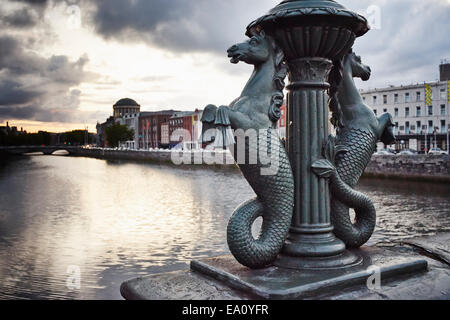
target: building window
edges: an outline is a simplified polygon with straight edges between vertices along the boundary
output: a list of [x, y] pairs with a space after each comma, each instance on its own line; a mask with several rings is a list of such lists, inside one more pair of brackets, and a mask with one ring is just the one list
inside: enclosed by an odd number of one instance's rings
[[375, 108], [373, 111], [376, 116], [377, 114], [377, 110]]
[[433, 115], [433, 106], [428, 106], [428, 115], [431, 116]]
[[446, 112], [446, 108], [444, 104], [440, 106], [441, 114], [441, 115], [445, 116]]
[[446, 122], [445, 120], [441, 120], [441, 133], [446, 133]]
[[405, 124], [405, 132], [406, 134], [410, 134], [410, 124], [411, 123], [407, 122]]
[[387, 104], [387, 95], [383, 95], [383, 104]]
[[421, 129], [420, 131], [421, 127], [421, 121], [417, 121], [416, 124], [416, 128], [417, 128], [416, 132], [419, 133], [420, 133]]
[[421, 92], [416, 92], [416, 101], [420, 101], [421, 99]]
[[431, 119], [428, 123], [428, 134], [432, 134], [434, 130], [433, 126], [433, 122]]
[[410, 94], [409, 93], [405, 93], [405, 103], [411, 102], [410, 101]]
[[395, 122], [394, 130], [394, 134], [397, 135], [398, 134], [398, 130], [399, 126], [398, 122]]
[[416, 116], [419, 117], [421, 116], [421, 108], [422, 107], [418, 106], [416, 108]]
[[405, 109], [405, 117], [409, 117], [410, 113], [410, 109], [411, 108], [407, 107]]
[[400, 95], [396, 94], [394, 96], [394, 103], [398, 103], [398, 100], [399, 96]]
[[377, 103], [377, 96], [373, 96], [373, 105], [376, 105]]
[[395, 117], [398, 117], [399, 115], [399, 110], [400, 109], [396, 108], [394, 110]]
[[383, 113], [387, 113], [387, 109], [385, 109], [387, 108], [383, 109]]
[[444, 88], [440, 89], [440, 99], [442, 100], [446, 100], [447, 98], [446, 92]]

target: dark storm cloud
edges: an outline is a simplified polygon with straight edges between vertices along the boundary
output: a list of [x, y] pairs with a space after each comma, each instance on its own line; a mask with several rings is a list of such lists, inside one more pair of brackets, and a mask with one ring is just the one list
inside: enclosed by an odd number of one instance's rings
[[[92, 2], [94, 9], [92, 21], [98, 33], [108, 39], [114, 39], [125, 42], [130, 41], [146, 41], [151, 45], [177, 53], [189, 51], [207, 51], [221, 54], [232, 44], [241, 39], [248, 23], [280, 2], [276, 0], [227, 0], [101, 0]], [[450, 28], [450, 4], [444, 0], [407, 0], [385, 1], [363, 0], [340, 0], [339, 2], [348, 8], [360, 12], [370, 19], [373, 14], [367, 12], [368, 7], [376, 5], [380, 10], [381, 30], [373, 29], [365, 36], [357, 40], [355, 47], [367, 62], [374, 67], [374, 80], [367, 85], [378, 85], [401, 81], [405, 82], [435, 80], [440, 59], [450, 56], [450, 51], [447, 39]]]
[[80, 120], [80, 116], [77, 112], [81, 91], [72, 88], [93, 76], [83, 70], [88, 61], [87, 56], [83, 56], [75, 61], [70, 61], [67, 56], [61, 55], [44, 58], [26, 50], [25, 44], [19, 40], [10, 36], [2, 35], [0, 39], [0, 120], [5, 120], [9, 118], [48, 121], [75, 122]]
[[10, 0], [10, 2], [18, 4], [22, 4], [22, 8], [9, 12], [4, 12], [0, 7], [0, 26], [8, 28], [22, 29], [26, 29], [37, 26], [40, 22], [42, 20], [43, 14], [49, 2], [45, 0]]
[[40, 95], [40, 93], [32, 90], [25, 89], [21, 83], [11, 80], [2, 80], [0, 83], [0, 106], [15, 105], [19, 105], [23, 104], [28, 103]]
[[16, 2], [28, 4], [34, 6], [43, 6], [47, 4], [49, 2], [46, 0], [13, 0], [11, 1]]
[[33, 106], [19, 107], [9, 107], [0, 105], [0, 119], [32, 119], [38, 110], [39, 109]]
[[91, 2], [95, 7], [91, 22], [95, 25], [97, 33], [108, 39], [114, 38], [123, 41], [132, 41], [141, 40], [146, 41], [156, 46], [169, 49], [175, 52], [194, 51], [203, 51], [224, 52], [230, 45], [244, 37], [245, 26], [252, 20], [276, 3], [269, 0], [249, 0], [245, 1], [235, 0], [137, 0], [100, 0]]
[[10, 36], [0, 36], [0, 71], [4, 71], [13, 77], [25, 75], [38, 75], [44, 79], [51, 80], [60, 84], [65, 84], [70, 85], [80, 83], [84, 76], [83, 67], [88, 61], [88, 56], [83, 56], [74, 62], [70, 62], [68, 57], [63, 55], [58, 56], [54, 55], [49, 58], [44, 58], [34, 53], [27, 52], [20, 41]]
[[0, 17], [4, 25], [16, 28], [28, 28], [34, 26], [39, 22], [36, 16], [33, 11], [27, 8], [23, 8], [13, 12], [10, 14], [2, 14]]
[[17, 76], [36, 73], [40, 71], [45, 61], [46, 60], [34, 54], [26, 54], [23, 49], [21, 43], [17, 39], [10, 36], [0, 36], [0, 71], [5, 70], [12, 75]]
[[372, 29], [363, 37], [356, 40], [355, 51], [362, 56], [364, 62], [371, 66], [373, 72], [371, 80], [367, 83], [357, 82], [360, 86], [374, 88], [391, 84], [396, 85], [436, 80], [438, 76], [438, 66], [441, 59], [450, 57], [450, 46], [448, 40], [448, 30], [450, 30], [450, 4], [445, 0], [429, 0], [425, 1], [413, 0], [379, 1], [363, 0], [341, 0], [343, 4], [349, 8], [360, 11], [370, 18], [372, 16], [365, 11], [370, 5], [377, 5], [380, 10], [380, 29]]

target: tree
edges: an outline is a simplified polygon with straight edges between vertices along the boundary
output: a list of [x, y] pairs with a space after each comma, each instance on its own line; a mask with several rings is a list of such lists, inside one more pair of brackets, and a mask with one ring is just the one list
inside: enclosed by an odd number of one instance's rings
[[109, 146], [113, 148], [118, 147], [119, 143], [122, 142], [128, 141], [134, 139], [134, 131], [133, 129], [129, 129], [128, 126], [119, 124], [120, 123], [115, 123], [115, 124], [107, 128], [106, 129], [106, 138]]
[[[86, 133], [86, 130], [72, 130], [74, 131], [67, 132], [62, 135], [62, 140], [66, 143], [75, 146], [80, 145], [89, 144], [94, 141], [92, 134], [88, 133]], [[87, 137], [87, 142], [86, 140]]]

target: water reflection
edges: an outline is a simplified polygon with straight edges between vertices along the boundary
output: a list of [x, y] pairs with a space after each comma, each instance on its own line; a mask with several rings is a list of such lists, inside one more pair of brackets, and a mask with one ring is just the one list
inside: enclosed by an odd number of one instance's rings
[[427, 182], [396, 181], [372, 179], [366, 179], [361, 182], [359, 189], [370, 196], [375, 203], [378, 215], [377, 224], [377, 229], [369, 244], [380, 243], [388, 244], [393, 240], [405, 239], [420, 235], [432, 235], [437, 232], [446, 231], [450, 231], [450, 186], [447, 184], [435, 184]]
[[[185, 168], [56, 156], [19, 157], [0, 166], [0, 298], [33, 298], [120, 299], [119, 288], [121, 282], [132, 277], [182, 268], [192, 259], [227, 253], [225, 234], [228, 220], [235, 206], [255, 195], [237, 171], [225, 169], [216, 171], [194, 167]], [[430, 185], [370, 180], [363, 182], [360, 188], [375, 200], [379, 213], [378, 230], [371, 242], [384, 242], [413, 235], [450, 229], [448, 187], [444, 185]], [[81, 267], [81, 290], [69, 290], [66, 286], [67, 268], [72, 265]]]

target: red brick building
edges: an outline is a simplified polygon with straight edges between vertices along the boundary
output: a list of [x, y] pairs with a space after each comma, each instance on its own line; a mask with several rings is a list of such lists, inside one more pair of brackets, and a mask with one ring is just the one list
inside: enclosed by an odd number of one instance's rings
[[170, 147], [173, 147], [181, 143], [186, 143], [191, 144], [190, 148], [197, 148], [202, 129], [201, 120], [202, 111], [196, 110], [193, 112], [179, 112], [174, 114], [169, 120]]
[[161, 126], [168, 123], [170, 118], [179, 111], [169, 110], [164, 111], [152, 112], [141, 112], [139, 119], [139, 148], [142, 149], [157, 148], [166, 147], [161, 143], [162, 139], [162, 133]]
[[286, 134], [287, 116], [287, 111], [286, 106], [284, 103], [281, 108], [281, 117], [278, 123], [277, 128], [278, 126], [278, 131], [280, 138], [286, 138]]

